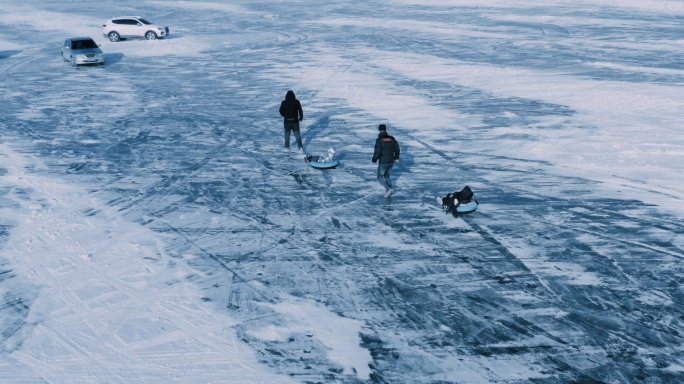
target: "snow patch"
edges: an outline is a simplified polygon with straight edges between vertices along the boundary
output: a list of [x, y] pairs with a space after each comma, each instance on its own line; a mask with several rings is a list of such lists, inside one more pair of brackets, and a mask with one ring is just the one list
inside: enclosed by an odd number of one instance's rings
[[[186, 277], [192, 273], [184, 264], [172, 260], [164, 251], [165, 236], [119, 217], [117, 211], [88, 192], [88, 187], [43, 175], [34, 170], [46, 168], [38, 159], [13, 152], [5, 145], [0, 145], [0, 155], [8, 171], [0, 180], [0, 186], [14, 203], [0, 205], [0, 216], [15, 224], [6, 247], [0, 248], [0, 260], [9, 260], [14, 273], [26, 280], [27, 286], [43, 287], [31, 305], [24, 328], [18, 334], [24, 339], [14, 342], [22, 347], [7, 356], [0, 355], [0, 372], [7, 374], [5, 367], [14, 366], [12, 372], [22, 371], [24, 381], [99, 383], [104, 381], [135, 382], [165, 381], [171, 377], [183, 381], [217, 382], [225, 379], [227, 373], [248, 383], [291, 382], [289, 378], [267, 372], [230, 327], [236, 323], [233, 319], [201, 303], [202, 292]], [[353, 324], [341, 322], [350, 328]]]
[[602, 68], [606, 68], [619, 70], [629, 72], [639, 72], [660, 74], [669, 75], [684, 75], [684, 70], [671, 69], [667, 68], [648, 67], [638, 66], [632, 66], [615, 63], [599, 62], [595, 62], [593, 63], [589, 63], [586, 65]]
[[360, 321], [339, 316], [324, 306], [309, 300], [301, 299], [291, 296], [283, 296], [284, 302], [276, 304], [263, 304], [282, 315], [284, 321], [279, 325], [271, 325], [256, 331], [248, 331], [251, 335], [266, 341], [285, 341], [292, 333], [300, 333], [311, 335], [330, 349], [327, 356], [330, 360], [338, 363], [350, 370], [354, 368], [361, 379], [368, 379], [371, 372], [368, 365], [372, 360], [368, 350], [360, 347], [360, 337], [364, 324]]
[[99, 19], [66, 13], [48, 11], [35, 9], [26, 5], [8, 2], [3, 2], [2, 6], [4, 11], [0, 13], [0, 24], [23, 27], [28, 27], [42, 31], [61, 31], [65, 33], [64, 39], [71, 37], [81, 37], [85, 36], [89, 37], [102, 39], [102, 22], [107, 19]]
[[673, 304], [672, 300], [670, 298], [666, 293], [660, 291], [654, 290], [642, 293], [637, 299], [639, 301], [647, 305], [658, 306], [669, 306]]

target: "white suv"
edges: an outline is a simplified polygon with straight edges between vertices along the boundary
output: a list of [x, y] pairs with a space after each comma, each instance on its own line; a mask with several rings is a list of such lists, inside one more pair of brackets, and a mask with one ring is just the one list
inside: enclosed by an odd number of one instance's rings
[[155, 25], [139, 16], [123, 16], [114, 18], [105, 22], [103, 26], [103, 36], [114, 42], [126, 40], [126, 38], [135, 37], [144, 37], [148, 40], [154, 40], [162, 38], [169, 35], [169, 28]]

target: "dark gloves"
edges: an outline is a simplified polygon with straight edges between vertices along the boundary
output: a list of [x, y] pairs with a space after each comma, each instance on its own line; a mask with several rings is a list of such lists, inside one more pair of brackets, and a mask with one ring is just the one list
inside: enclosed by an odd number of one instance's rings
[[303, 119], [304, 118], [300, 118], [299, 121], [301, 122]]
[[375, 163], [373, 164], [377, 163], [377, 160], [373, 160], [372, 163]]

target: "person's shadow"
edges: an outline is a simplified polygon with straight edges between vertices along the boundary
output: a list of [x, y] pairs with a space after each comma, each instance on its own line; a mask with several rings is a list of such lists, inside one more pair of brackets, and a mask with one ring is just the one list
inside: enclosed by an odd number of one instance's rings
[[304, 147], [308, 147], [310, 143], [315, 137], [326, 129], [327, 129], [330, 124], [330, 115], [326, 114], [307, 127], [306, 132], [302, 135], [303, 143]]
[[395, 162], [392, 171], [392, 175], [393, 183], [398, 182], [405, 172], [410, 172], [410, 171], [414, 164], [414, 157], [411, 152], [411, 148], [407, 146], [402, 147], [400, 142], [400, 162]]

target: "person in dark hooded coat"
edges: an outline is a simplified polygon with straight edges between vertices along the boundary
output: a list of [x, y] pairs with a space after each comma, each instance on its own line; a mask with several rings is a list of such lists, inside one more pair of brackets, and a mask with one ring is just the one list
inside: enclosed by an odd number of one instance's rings
[[303, 151], [303, 147], [300, 134], [299, 124], [303, 119], [303, 111], [300, 102], [296, 98], [294, 92], [288, 89], [285, 100], [282, 101], [279, 111], [284, 118], [285, 140], [285, 150], [289, 149], [290, 141], [290, 133], [293, 132], [298, 145], [298, 150]]

